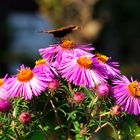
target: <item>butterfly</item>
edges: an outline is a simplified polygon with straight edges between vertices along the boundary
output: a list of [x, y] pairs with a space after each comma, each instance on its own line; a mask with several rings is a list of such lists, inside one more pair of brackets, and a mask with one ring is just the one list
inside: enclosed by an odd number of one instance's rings
[[57, 29], [51, 30], [43, 30], [39, 32], [44, 33], [48, 33], [53, 35], [54, 37], [59, 38], [65, 37], [67, 35], [71, 33], [76, 30], [80, 29], [80, 26], [74, 25], [68, 25], [70, 26], [62, 27]]

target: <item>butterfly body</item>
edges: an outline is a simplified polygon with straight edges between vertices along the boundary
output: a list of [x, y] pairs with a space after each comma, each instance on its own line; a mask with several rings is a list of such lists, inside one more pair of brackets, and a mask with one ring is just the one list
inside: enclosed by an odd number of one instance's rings
[[64, 37], [69, 34], [76, 30], [80, 29], [80, 27], [76, 25], [71, 25], [69, 26], [60, 28], [53, 30], [44, 30], [40, 32], [52, 34], [54, 37], [59, 38], [60, 38]]

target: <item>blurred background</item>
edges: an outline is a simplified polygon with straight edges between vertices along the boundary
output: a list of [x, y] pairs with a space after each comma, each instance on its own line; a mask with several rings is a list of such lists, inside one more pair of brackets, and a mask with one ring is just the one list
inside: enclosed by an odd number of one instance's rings
[[96, 49], [98, 51], [108, 56], [112, 56], [115, 61], [120, 61], [120, 68], [123, 74], [130, 76], [132, 75], [139, 80], [140, 76], [140, 54], [139, 56], [140, 48], [140, 0], [115, 0], [117, 1], [109, 0], [1, 0], [0, 7], [0, 72], [0, 76], [3, 77], [7, 73], [11, 74], [15, 74], [17, 69], [22, 63], [28, 66], [34, 67], [34, 61], [40, 58], [38, 51], [39, 48], [47, 47], [48, 45], [57, 42], [51, 35], [39, 33], [40, 30], [47, 29], [47, 30], [69, 25], [74, 24], [81, 26], [81, 30], [75, 32], [70, 35], [72, 39], [73, 39], [79, 43], [92, 43]]

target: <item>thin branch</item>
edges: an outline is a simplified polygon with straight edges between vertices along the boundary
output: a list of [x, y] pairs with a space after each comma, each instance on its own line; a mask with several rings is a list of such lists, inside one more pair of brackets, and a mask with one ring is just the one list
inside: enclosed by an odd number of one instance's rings
[[65, 134], [65, 132], [62, 127], [60, 123], [60, 120], [59, 119], [57, 110], [51, 98], [50, 101], [52, 107], [55, 114], [56, 120], [58, 124], [59, 124], [61, 129], [64, 134]]
[[101, 123], [101, 119], [107, 115], [110, 115], [110, 111], [108, 112], [106, 112], [99, 115], [99, 119]]
[[96, 128], [89, 140], [92, 140], [93, 136], [94, 138], [96, 134], [104, 127], [110, 123], [107, 122], [103, 124]]
[[102, 114], [99, 116], [102, 117], [110, 114], [110, 112], [106, 112]]
[[97, 97], [95, 97], [93, 101], [91, 102], [93, 102], [92, 105], [93, 105], [89, 113], [89, 116], [87, 122], [87, 126], [89, 124], [92, 116], [91, 117], [92, 113], [93, 109], [94, 109], [94, 105], [95, 105], [98, 99], [98, 95]]
[[49, 140], [48, 136], [45, 131], [41, 124], [40, 123], [39, 127], [44, 135], [46, 139], [47, 140]]
[[17, 136], [17, 139], [20, 140], [20, 136], [16, 128], [14, 126], [14, 130]]
[[71, 83], [68, 82], [68, 86], [71, 93], [73, 94], [74, 93], [72, 88]]
[[[13, 130], [15, 133], [17, 137], [17, 140], [20, 140], [21, 139], [19, 134], [16, 128], [16, 124], [14, 120], [11, 122], [11, 125], [13, 129]], [[12, 114], [14, 119], [15, 117], [16, 119], [16, 115], [18, 114], [16, 114], [18, 107], [15, 107]]]
[[93, 134], [95, 134], [101, 129], [107, 125], [108, 125], [108, 122], [107, 122], [103, 124], [96, 129]]
[[99, 97], [97, 95], [93, 101], [93, 105], [96, 104], [97, 101]]
[[66, 135], [66, 140], [69, 140], [70, 136], [70, 130], [72, 122], [69, 122], [68, 125]]
[[6, 133], [2, 130], [0, 133], [0, 134], [4, 134], [5, 136], [10, 138], [11, 140], [15, 140], [17, 139], [12, 136]]
[[[33, 113], [37, 119], [40, 125], [39, 126], [39, 127], [44, 135], [46, 139], [47, 140], [48, 140], [48, 136], [42, 125], [42, 123], [41, 119], [40, 114], [38, 114], [34, 108], [35, 108], [35, 99], [34, 97], [32, 101], [33, 109]], [[43, 110], [44, 113], [45, 111], [45, 110], [49, 102], [50, 97], [48, 97], [48, 99], [45, 104]]]
[[43, 110], [44, 113], [46, 109], [50, 99], [50, 96], [48, 96], [47, 101], [45, 103]]

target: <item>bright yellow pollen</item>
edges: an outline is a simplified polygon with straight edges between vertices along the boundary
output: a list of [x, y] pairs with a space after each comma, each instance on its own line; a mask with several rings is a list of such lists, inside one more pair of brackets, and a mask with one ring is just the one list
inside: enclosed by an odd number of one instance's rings
[[99, 53], [97, 53], [95, 54], [99, 61], [104, 62], [102, 63], [106, 63], [108, 61], [109, 57], [106, 56]]
[[17, 80], [23, 82], [27, 82], [31, 80], [34, 76], [33, 72], [29, 69], [25, 69], [27, 68], [23, 69], [19, 72], [17, 76]]
[[1, 87], [4, 83], [3, 79], [0, 79], [0, 85]]
[[132, 96], [137, 97], [139, 97], [140, 95], [140, 84], [136, 81], [132, 82], [127, 86], [127, 87]]
[[69, 40], [67, 40], [63, 41], [63, 43], [61, 44], [61, 48], [66, 49], [73, 49], [74, 47], [74, 42]]
[[41, 65], [45, 65], [46, 64], [46, 60], [44, 59], [40, 59], [35, 62], [35, 66]]
[[90, 69], [92, 68], [92, 60], [91, 59], [84, 56], [81, 56], [77, 61], [77, 63], [81, 66], [85, 68]]

